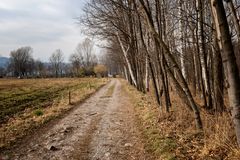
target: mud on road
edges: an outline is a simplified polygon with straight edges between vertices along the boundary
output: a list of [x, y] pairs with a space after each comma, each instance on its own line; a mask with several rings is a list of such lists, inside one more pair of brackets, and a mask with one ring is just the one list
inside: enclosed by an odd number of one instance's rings
[[134, 118], [134, 110], [127, 95], [123, 92], [121, 83], [118, 79], [114, 79], [90, 98], [76, 108], [62, 119], [53, 124], [48, 126], [44, 131], [39, 130], [39, 133], [35, 133], [20, 144], [5, 153], [9, 159], [26, 160], [103, 160], [140, 160], [149, 159], [146, 155], [144, 149]]

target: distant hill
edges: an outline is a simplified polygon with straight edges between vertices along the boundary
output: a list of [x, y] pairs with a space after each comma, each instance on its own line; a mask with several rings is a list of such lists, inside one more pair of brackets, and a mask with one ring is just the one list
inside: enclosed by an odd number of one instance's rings
[[0, 67], [7, 67], [7, 65], [9, 62], [9, 58], [5, 57], [0, 57]]

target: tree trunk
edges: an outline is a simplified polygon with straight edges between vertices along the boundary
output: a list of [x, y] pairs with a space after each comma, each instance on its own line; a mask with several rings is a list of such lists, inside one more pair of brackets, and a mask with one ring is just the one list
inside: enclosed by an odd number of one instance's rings
[[135, 78], [133, 72], [131, 65], [127, 56], [127, 53], [129, 49], [130, 48], [126, 49], [125, 49], [118, 33], [116, 34], [117, 36], [117, 38], [120, 45], [123, 53], [124, 55], [124, 57], [126, 61], [130, 75], [132, 81], [135, 86], [137, 86], [137, 83]]
[[177, 35], [181, 35], [178, 37], [180, 37], [178, 51], [180, 54], [180, 61], [181, 69], [183, 76], [185, 79], [186, 81], [187, 79], [187, 75], [186, 70], [185, 59], [184, 44], [184, 22], [183, 18], [184, 19], [183, 15], [184, 9], [184, 4], [183, 6], [184, 1], [183, 0], [179, 0], [179, 5], [178, 12], [179, 12], [178, 14], [180, 18], [179, 22], [179, 26], [180, 34], [178, 32]]
[[197, 25], [196, 34], [196, 47], [197, 53], [196, 58], [198, 65], [198, 69], [197, 67], [199, 75], [199, 81], [200, 87], [199, 89], [201, 90], [203, 99], [204, 101], [204, 106], [207, 106], [207, 102], [205, 88], [203, 80], [202, 72], [203, 74], [202, 70], [202, 66], [200, 58], [200, 53], [201, 55], [200, 50], [200, 46], [198, 33], [199, 31], [198, 32], [199, 28], [198, 29], [199, 25]]
[[127, 69], [125, 65], [124, 64], [124, 69], [125, 79], [129, 82]]
[[232, 108], [232, 116], [235, 127], [235, 129], [237, 140], [239, 146], [240, 148], [240, 83], [239, 72], [233, 47], [230, 33], [227, 19], [225, 11], [223, 4], [223, 1], [219, 0], [211, 0], [211, 5], [213, 12], [213, 16], [215, 21], [216, 29], [221, 38], [221, 40], [223, 51], [222, 60], [223, 58], [224, 67], [226, 67], [228, 78], [229, 83], [228, 94], [230, 105]]
[[148, 69], [149, 71], [148, 66], [148, 58], [146, 55], [146, 62], [145, 66], [146, 64], [145, 69], [145, 84], [146, 92], [149, 92], [149, 73]]
[[224, 103], [223, 82], [224, 82], [223, 77], [223, 72], [222, 59], [220, 49], [218, 42], [217, 35], [216, 36], [216, 31], [212, 31], [214, 32], [213, 39], [214, 44], [212, 45], [214, 46], [213, 53], [213, 83], [214, 101], [213, 105], [215, 110], [218, 112], [223, 112], [224, 110]]
[[203, 91], [205, 88], [205, 93], [208, 97], [208, 102], [206, 107], [210, 109], [212, 108], [212, 102], [210, 90], [210, 84], [208, 71], [207, 66], [207, 59], [205, 42], [204, 27], [203, 25], [204, 21], [204, 13], [203, 4], [203, 0], [197, 0], [196, 6], [197, 4], [198, 18], [199, 18], [198, 23], [198, 28], [199, 34], [198, 32], [199, 40], [200, 48], [199, 46], [200, 59], [202, 74], [204, 88]]

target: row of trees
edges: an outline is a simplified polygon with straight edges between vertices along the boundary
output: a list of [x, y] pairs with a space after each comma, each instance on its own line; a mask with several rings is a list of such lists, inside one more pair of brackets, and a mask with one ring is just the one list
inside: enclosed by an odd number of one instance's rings
[[173, 85], [175, 90], [195, 117], [196, 125], [197, 129], [203, 129], [199, 106], [194, 99], [194, 95], [201, 94], [202, 99], [205, 109], [210, 112], [214, 111], [220, 113], [225, 111], [224, 100], [224, 88], [227, 89], [238, 141], [240, 146], [240, 86], [239, 71], [236, 61], [236, 56], [239, 58], [240, 27], [238, 18], [239, 14], [238, 7], [239, 1], [226, 0], [225, 3], [221, 0], [199, 0], [193, 1], [173, 0], [169, 1], [163, 0], [92, 0], [86, 6], [85, 12], [86, 16], [80, 20], [90, 29], [87, 33], [100, 36], [98, 37], [108, 41], [108, 49], [111, 56], [108, 56], [110, 61], [116, 61], [126, 79], [140, 91], [145, 92], [149, 90], [150, 77], [151, 79], [157, 102], [161, 106], [165, 106], [166, 111], [169, 112], [171, 105], [171, 98], [169, 93]]
[[[59, 49], [53, 52], [49, 58], [49, 62], [42, 62], [39, 60], [34, 60], [32, 54], [33, 50], [30, 46], [18, 48], [17, 50], [11, 51], [9, 64], [5, 70], [6, 71], [2, 71], [2, 74], [19, 77], [56, 77], [71, 76], [78, 77], [94, 75], [97, 73], [102, 76], [106, 76], [107, 68], [102, 66], [96, 66], [99, 62], [95, 54], [93, 49], [94, 45], [90, 39], [86, 38], [82, 43], [79, 43], [73, 54], [69, 58], [70, 63], [64, 63], [64, 56], [63, 52]], [[96, 72], [94, 72], [94, 66]], [[102, 67], [103, 69], [98, 70]]]

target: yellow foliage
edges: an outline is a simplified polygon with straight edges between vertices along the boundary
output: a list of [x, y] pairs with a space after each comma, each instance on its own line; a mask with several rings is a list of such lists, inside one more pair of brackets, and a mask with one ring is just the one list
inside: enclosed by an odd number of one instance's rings
[[100, 65], [96, 65], [94, 68], [94, 73], [95, 71], [96, 75], [104, 77], [102, 76], [105, 76], [107, 73], [107, 67], [104, 65], [98, 64]]

